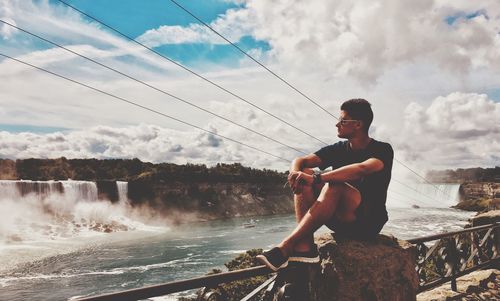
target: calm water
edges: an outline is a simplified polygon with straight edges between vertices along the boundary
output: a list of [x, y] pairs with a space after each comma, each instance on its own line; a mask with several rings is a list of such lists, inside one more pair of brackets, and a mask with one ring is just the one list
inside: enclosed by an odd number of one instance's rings
[[[223, 268], [223, 264], [233, 258], [238, 254], [252, 248], [268, 248], [277, 242], [295, 227], [294, 217], [290, 215], [285, 216], [257, 217], [256, 227], [246, 229], [241, 225], [249, 219], [237, 219], [218, 221], [192, 223], [173, 228], [164, 227], [138, 226], [134, 230], [104, 234], [70, 236], [46, 240], [13, 242], [0, 246], [0, 300], [66, 300], [71, 297], [112, 292], [202, 275], [214, 268]], [[423, 208], [419, 209], [401, 208], [389, 209], [389, 221], [382, 232], [392, 234], [399, 238], [406, 239], [462, 228], [473, 213], [444, 208]], [[178, 295], [154, 298], [156, 300], [175, 300]], [[328, 232], [325, 227], [318, 232]]]

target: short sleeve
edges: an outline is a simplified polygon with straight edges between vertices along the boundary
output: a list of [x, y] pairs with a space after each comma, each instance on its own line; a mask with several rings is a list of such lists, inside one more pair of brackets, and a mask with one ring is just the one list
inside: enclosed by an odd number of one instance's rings
[[373, 158], [376, 158], [380, 160], [384, 163], [384, 169], [391, 168], [392, 168], [392, 166], [394, 154], [393, 150], [390, 144], [386, 143], [380, 143], [373, 151], [371, 155], [372, 155]]
[[322, 170], [323, 170], [331, 166], [335, 165], [336, 160], [338, 160], [341, 155], [341, 153], [344, 148], [343, 145], [345, 144], [342, 142], [338, 142], [334, 144], [324, 147], [314, 153], [316, 155], [321, 159], [322, 165], [318, 167]]

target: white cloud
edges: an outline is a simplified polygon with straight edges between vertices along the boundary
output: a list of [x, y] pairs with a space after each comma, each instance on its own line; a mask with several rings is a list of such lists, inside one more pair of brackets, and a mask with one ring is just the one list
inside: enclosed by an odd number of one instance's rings
[[[14, 16], [13, 9], [10, 2], [8, 1], [4, 1], [0, 2], [0, 19], [1, 19], [14, 25], [15, 25], [15, 21], [13, 19]], [[12, 35], [14, 31], [14, 29], [8, 25], [2, 24], [0, 26], [0, 35], [4, 40], [8, 40]]]
[[[164, 25], [147, 31], [136, 39], [150, 47], [154, 47], [166, 44], [201, 43], [218, 44], [228, 44], [225, 40], [217, 35], [204, 25], [197, 23], [193, 23], [188, 26], [168, 26]], [[254, 26], [253, 21], [252, 11], [245, 9], [230, 9], [209, 24], [215, 30], [232, 42], [238, 42], [242, 36], [253, 34], [251, 30]]]
[[[435, 1], [431, 0], [419, 1], [342, 1], [328, 2], [317, 0], [307, 2], [299, 1], [282, 2], [278, 1], [249, 0], [243, 8], [229, 10], [209, 24], [223, 35], [236, 42], [244, 35], [250, 35], [259, 40], [266, 40], [272, 46], [268, 56], [274, 58], [287, 73], [320, 72], [326, 75], [338, 78], [350, 76], [364, 83], [372, 84], [386, 72], [401, 64], [412, 63], [416, 60], [425, 59], [451, 73], [467, 73], [471, 70], [490, 67], [500, 71], [500, 34], [500, 4], [496, 1], [482, 1], [480, 5], [462, 1]], [[201, 24], [195, 23], [185, 26], [163, 26], [147, 31], [139, 39], [152, 47], [167, 44], [196, 43], [225, 44], [223, 40]], [[449, 16], [455, 16], [455, 22], [450, 25], [446, 21]], [[474, 17], [465, 17], [477, 13]]]
[[405, 112], [405, 126], [399, 141], [406, 160], [420, 162], [426, 162], [429, 168], [446, 167], [448, 162], [453, 162], [456, 167], [487, 166], [499, 165], [497, 154], [500, 153], [500, 104], [491, 100], [484, 94], [462, 93], [456, 92], [443, 97], [438, 97], [426, 108], [416, 103], [409, 104]]
[[441, 66], [450, 72], [466, 72], [473, 68], [478, 68], [490, 65], [498, 70], [500, 69], [500, 36], [498, 35], [500, 6], [498, 1], [482, 1], [480, 7], [488, 16], [480, 15], [471, 19], [462, 18], [450, 27], [445, 21], [448, 15], [461, 9], [467, 9], [467, 13], [478, 10], [477, 2], [475, 8], [448, 1], [345, 1], [272, 1], [255, 0], [247, 2], [247, 8], [255, 12], [251, 15], [256, 17], [254, 32], [257, 39], [268, 40], [277, 59], [290, 70], [302, 72], [311, 72], [317, 69], [339, 76], [349, 75], [366, 82], [372, 82], [390, 69], [402, 63], [409, 63], [416, 59], [424, 58]]
[[[16, 159], [21, 158], [55, 158], [63, 156], [70, 158], [138, 158], [144, 161], [155, 162], [171, 162], [180, 164], [191, 163], [196, 163], [212, 165], [221, 162], [240, 162], [253, 166], [257, 165], [284, 170], [288, 164], [268, 157], [268, 155], [260, 153], [230, 141], [225, 140], [212, 134], [197, 130], [181, 131], [172, 130], [149, 124], [139, 124], [141, 125], [120, 128], [104, 126], [98, 126], [79, 131], [60, 132], [45, 134], [0, 132], [0, 157]], [[244, 141], [248, 144], [259, 145], [259, 141]], [[268, 164], [274, 161], [274, 165]]]

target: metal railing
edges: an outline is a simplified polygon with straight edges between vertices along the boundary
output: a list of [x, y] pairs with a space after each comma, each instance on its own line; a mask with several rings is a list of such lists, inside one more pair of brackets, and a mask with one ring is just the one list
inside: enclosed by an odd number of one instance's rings
[[[220, 284], [272, 273], [273, 271], [263, 265], [245, 269], [209, 275], [185, 280], [171, 282], [163, 284], [134, 289], [127, 290], [120, 292], [100, 295], [76, 299], [73, 301], [114, 301], [118, 300], [123, 301], [127, 301], [138, 300], [180, 292], [203, 287], [214, 288]], [[201, 294], [205, 295], [202, 299], [209, 300], [212, 295], [209, 290]]]
[[[500, 222], [488, 225], [480, 226], [457, 231], [417, 238], [408, 240], [412, 244], [416, 245], [417, 253], [417, 263], [416, 268], [420, 281], [418, 292], [425, 291], [447, 282], [451, 281], [452, 290], [456, 291], [456, 278], [460, 277], [473, 271], [500, 263], [499, 251], [500, 247]], [[264, 265], [235, 271], [215, 274], [157, 285], [128, 290], [120, 292], [76, 299], [73, 301], [103, 301], [118, 300], [123, 301], [138, 300], [200, 288], [204, 288], [199, 292], [198, 301], [210, 301], [225, 300], [224, 296], [217, 292], [218, 285], [257, 276], [269, 275], [273, 272]], [[283, 283], [276, 284], [277, 275], [273, 275], [240, 301], [247, 301], [266, 290], [265, 296], [271, 300], [285, 300], [287, 296], [283, 295], [286, 289]], [[278, 295], [277, 299], [270, 296]]]
[[418, 273], [420, 281], [419, 292], [433, 288], [451, 280], [451, 287], [453, 291], [457, 291], [456, 280], [459, 277], [479, 269], [500, 264], [499, 252], [500, 248], [500, 223], [485, 225], [452, 232], [412, 239], [407, 241], [417, 246], [417, 265], [416, 269]]

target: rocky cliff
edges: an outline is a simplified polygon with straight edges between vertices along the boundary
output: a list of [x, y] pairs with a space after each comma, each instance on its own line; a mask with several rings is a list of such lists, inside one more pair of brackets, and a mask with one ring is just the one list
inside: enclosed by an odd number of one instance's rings
[[478, 183], [464, 183], [460, 185], [460, 202], [454, 207], [459, 209], [471, 211], [485, 211], [489, 210], [500, 209], [500, 183], [484, 182]]
[[218, 164], [212, 167], [191, 164], [181, 165], [167, 163], [153, 164], [136, 159], [128, 160], [116, 159], [110, 160], [57, 158], [59, 159], [50, 159], [0, 160], [0, 179], [18, 180], [23, 179], [47, 181], [48, 180], [63, 180], [67, 179], [93, 181], [98, 185], [99, 197], [114, 201], [118, 201], [118, 193], [115, 181], [128, 181], [128, 196], [134, 206], [145, 206], [161, 214], [167, 215], [173, 220], [183, 220], [188, 217], [199, 219], [210, 219], [231, 217], [293, 213], [292, 193], [282, 185], [286, 182], [286, 174], [270, 170], [262, 170], [245, 167], [240, 164]]
[[145, 204], [169, 216], [171, 220], [181, 220], [185, 218], [182, 213], [195, 213], [195, 219], [207, 219], [248, 216], [293, 213], [293, 203], [291, 195], [288, 189], [284, 189], [281, 183], [218, 182], [198, 181], [194, 182], [168, 181], [161, 179], [138, 179], [129, 182], [129, 197], [136, 205]]
[[479, 183], [464, 183], [460, 185], [459, 193], [460, 195], [460, 202], [454, 207], [459, 209], [473, 211], [483, 211], [496, 209], [500, 209], [500, 182], [481, 182]]
[[460, 190], [459, 188], [460, 199], [459, 204], [455, 208], [472, 211], [482, 211], [500, 208], [500, 166], [493, 168], [473, 168], [452, 170], [432, 171], [428, 172], [426, 176], [428, 181], [436, 183], [460, 183]]

